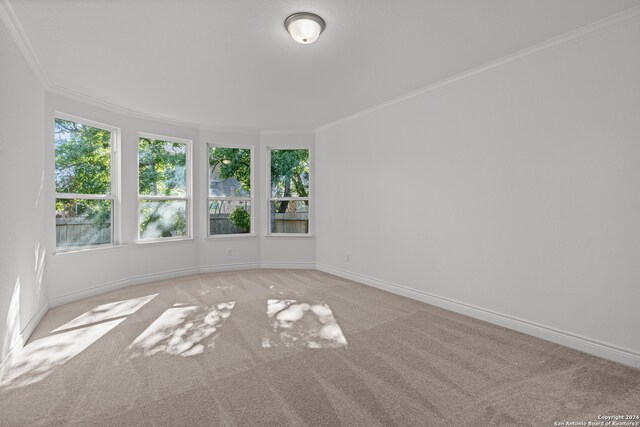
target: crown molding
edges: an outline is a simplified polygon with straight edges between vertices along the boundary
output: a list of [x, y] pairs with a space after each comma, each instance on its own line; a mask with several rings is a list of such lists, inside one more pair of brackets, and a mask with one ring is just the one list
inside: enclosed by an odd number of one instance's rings
[[265, 135], [313, 135], [315, 132], [312, 130], [264, 130], [260, 131], [260, 136]]
[[259, 130], [249, 128], [229, 127], [210, 125], [201, 125], [197, 123], [179, 120], [157, 115], [146, 113], [101, 100], [97, 98], [64, 87], [59, 85], [53, 84], [46, 91], [52, 94], [61, 96], [87, 104], [95, 106], [99, 108], [139, 119], [148, 120], [187, 128], [204, 132], [216, 132], [230, 134], [239, 134], [256, 136], [260, 134]]
[[200, 125], [192, 122], [184, 121], [165, 117], [141, 112], [108, 102], [89, 96], [77, 91], [72, 90], [56, 84], [52, 84], [46, 91], [52, 94], [58, 95], [101, 108], [109, 111], [126, 115], [130, 117], [149, 120], [193, 129], [200, 129]]
[[231, 134], [235, 134], [256, 136], [260, 135], [260, 131], [258, 129], [248, 128], [233, 127], [210, 125], [201, 125], [200, 130], [204, 132], [215, 132]]
[[314, 132], [318, 132], [366, 115], [423, 94], [459, 83], [480, 74], [503, 67], [509, 64], [543, 52], [552, 50], [611, 29], [640, 20], [640, 6], [636, 6], [598, 21], [580, 27], [563, 34], [540, 43], [513, 53], [471, 69], [462, 72], [421, 88], [337, 120], [315, 128]]
[[10, 4], [8, 0], [0, 0], [0, 18], [11, 35], [17, 46], [35, 75], [44, 89], [50, 88], [51, 83], [42, 66], [13, 8]]

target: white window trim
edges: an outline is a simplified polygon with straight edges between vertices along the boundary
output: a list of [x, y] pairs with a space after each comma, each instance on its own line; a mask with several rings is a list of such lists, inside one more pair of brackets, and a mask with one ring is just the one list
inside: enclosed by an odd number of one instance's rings
[[120, 202], [119, 189], [119, 168], [120, 164], [118, 155], [120, 150], [121, 132], [120, 128], [58, 111], [54, 111], [54, 128], [56, 119], [71, 121], [91, 127], [109, 131], [111, 135], [110, 144], [110, 158], [111, 194], [107, 195], [84, 194], [74, 193], [58, 193], [55, 184], [55, 132], [54, 135], [54, 147], [53, 151], [54, 173], [54, 230], [56, 229], [55, 220], [55, 199], [111, 200], [111, 243], [80, 246], [72, 246], [61, 248], [57, 248], [57, 239], [55, 239], [56, 247], [54, 254], [59, 254], [80, 252], [96, 250], [119, 246], [121, 242], [120, 219], [120, 211], [119, 206]]
[[[265, 181], [266, 185], [266, 226], [265, 237], [274, 238], [306, 238], [313, 237], [312, 226], [313, 224], [312, 207], [314, 203], [312, 188], [312, 183], [314, 175], [312, 156], [313, 155], [311, 147], [305, 146], [266, 146], [266, 177]], [[309, 154], [309, 197], [272, 197], [271, 178], [271, 150], [307, 150]], [[271, 202], [280, 200], [309, 201], [308, 223], [308, 233], [271, 233]]]
[[[143, 245], [176, 241], [187, 241], [194, 240], [193, 233], [192, 198], [192, 160], [193, 144], [192, 140], [143, 132], [139, 132], [136, 144], [136, 189], [137, 199], [136, 244]], [[139, 181], [140, 173], [139, 147], [141, 138], [156, 140], [167, 142], [185, 144], [186, 148], [186, 193], [184, 197], [174, 196], [140, 195], [140, 185]], [[186, 235], [182, 236], [147, 239], [142, 239], [140, 232], [140, 205], [142, 200], [166, 201], [164, 200], [186, 201]]]
[[[212, 239], [231, 239], [252, 237], [256, 237], [255, 226], [255, 213], [256, 209], [255, 204], [255, 147], [250, 145], [241, 145], [217, 143], [206, 143], [206, 150], [205, 159], [206, 183], [205, 187], [206, 195], [205, 211], [206, 227], [206, 237]], [[220, 148], [229, 148], [248, 149], [250, 152], [250, 178], [251, 182], [250, 189], [250, 197], [225, 197], [211, 196], [209, 192], [210, 188], [209, 161], [210, 149], [215, 147]], [[209, 205], [212, 200], [244, 201], [249, 200], [251, 207], [250, 217], [251, 225], [249, 233], [240, 233], [213, 235], [210, 232]]]

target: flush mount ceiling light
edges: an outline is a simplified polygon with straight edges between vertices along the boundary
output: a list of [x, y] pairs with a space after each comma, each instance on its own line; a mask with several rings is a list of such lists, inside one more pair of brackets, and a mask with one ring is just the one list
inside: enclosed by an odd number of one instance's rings
[[286, 18], [284, 25], [291, 36], [296, 42], [303, 44], [310, 44], [316, 41], [325, 28], [325, 21], [319, 16], [312, 13], [303, 12], [293, 14]]

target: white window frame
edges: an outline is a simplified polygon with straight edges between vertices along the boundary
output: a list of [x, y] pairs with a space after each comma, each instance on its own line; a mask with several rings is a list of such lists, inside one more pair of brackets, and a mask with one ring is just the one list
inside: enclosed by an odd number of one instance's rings
[[[255, 203], [254, 198], [255, 176], [255, 150], [253, 146], [247, 145], [236, 145], [216, 143], [206, 143], [206, 186], [205, 184], [207, 198], [205, 206], [206, 212], [205, 216], [206, 220], [206, 236], [213, 239], [232, 238], [255, 237]], [[248, 149], [250, 152], [250, 177], [251, 181], [250, 190], [250, 197], [242, 197], [210, 196], [210, 175], [209, 171], [210, 153], [210, 148], [227, 148]], [[249, 233], [217, 234], [210, 234], [210, 213], [209, 209], [210, 203], [215, 200], [228, 201], [249, 201], [251, 207], [250, 211], [251, 225]]]
[[[119, 166], [118, 155], [120, 140], [120, 129], [116, 127], [61, 112], [54, 111], [54, 147], [53, 151], [54, 173], [54, 222], [56, 213], [55, 208], [55, 200], [60, 199], [101, 200], [111, 200], [111, 243], [107, 244], [98, 244], [77, 246], [61, 247], [57, 247], [57, 237], [55, 240], [56, 247], [55, 252], [59, 253], [82, 250], [89, 250], [116, 246], [120, 243], [119, 234], [120, 219], [118, 214], [119, 210], [119, 199], [118, 195], [119, 183]], [[55, 163], [56, 159], [55, 140], [55, 119], [67, 120], [87, 126], [107, 131], [111, 133], [110, 144], [110, 164], [111, 186], [110, 194], [99, 194], [58, 193], [55, 182]]]
[[[265, 236], [268, 237], [310, 237], [313, 235], [312, 230], [312, 215], [313, 195], [312, 188], [313, 172], [312, 151], [310, 147], [298, 146], [268, 146], [266, 149], [266, 185], [267, 189], [266, 210], [266, 214], [267, 218], [266, 223], [267, 226]], [[273, 197], [271, 183], [271, 154], [272, 150], [307, 150], [309, 154], [309, 193], [308, 197]], [[308, 229], [307, 233], [277, 233], [271, 232], [271, 201], [308, 201], [309, 205], [308, 220]]]
[[[136, 243], [141, 244], [187, 240], [193, 239], [192, 200], [192, 151], [193, 145], [192, 140], [149, 133], [139, 132], [136, 144], [136, 170], [137, 216], [137, 238]], [[186, 192], [185, 196], [172, 196], [140, 195], [140, 160], [139, 147], [141, 138], [156, 140], [173, 143], [185, 144], [186, 148]], [[164, 237], [149, 239], [142, 239], [140, 227], [141, 223], [140, 213], [141, 201], [186, 201], [186, 236]]]

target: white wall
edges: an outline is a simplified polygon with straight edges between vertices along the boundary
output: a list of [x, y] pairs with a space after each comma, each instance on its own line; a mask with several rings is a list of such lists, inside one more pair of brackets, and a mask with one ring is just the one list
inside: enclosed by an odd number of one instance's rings
[[2, 201], [0, 205], [0, 293], [0, 376], [11, 358], [21, 348], [24, 339], [28, 337], [46, 308], [47, 296], [43, 274], [47, 245], [43, 238], [43, 226], [45, 198], [43, 193], [44, 154], [42, 148], [44, 129], [44, 93], [42, 87], [4, 25], [0, 24], [0, 179], [2, 183]]
[[[640, 100], [640, 23], [636, 21], [537, 53], [457, 82], [317, 130], [317, 261], [320, 268], [464, 311], [550, 338], [559, 331], [558, 340], [596, 353], [601, 346], [611, 354], [621, 352], [618, 360], [637, 365], [640, 360], [640, 323], [637, 312], [640, 299]], [[474, 306], [451, 304], [432, 295]]]

